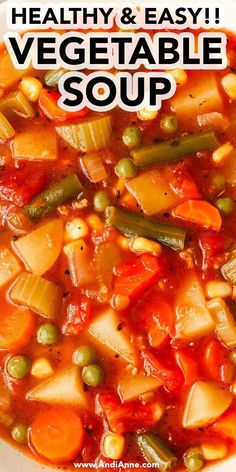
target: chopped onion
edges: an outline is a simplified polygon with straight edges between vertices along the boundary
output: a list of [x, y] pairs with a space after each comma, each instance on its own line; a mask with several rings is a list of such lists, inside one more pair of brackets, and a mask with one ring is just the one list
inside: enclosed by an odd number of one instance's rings
[[107, 173], [104, 166], [102, 159], [99, 153], [93, 152], [95, 153], [90, 153], [85, 156], [82, 160], [82, 164], [86, 171], [86, 172], [93, 183], [96, 183], [102, 180], [107, 178]]

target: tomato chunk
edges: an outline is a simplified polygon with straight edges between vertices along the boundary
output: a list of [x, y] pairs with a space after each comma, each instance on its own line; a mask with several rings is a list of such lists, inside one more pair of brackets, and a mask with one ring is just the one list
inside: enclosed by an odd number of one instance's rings
[[46, 178], [45, 173], [41, 171], [32, 173], [29, 173], [27, 169], [23, 169], [15, 170], [15, 169], [3, 175], [0, 179], [0, 198], [14, 203], [19, 206], [23, 206], [27, 204], [43, 189], [46, 184]]
[[127, 296], [131, 299], [137, 299], [145, 290], [149, 288], [163, 275], [164, 269], [163, 265], [163, 261], [151, 255], [145, 254], [140, 257], [132, 260], [132, 261], [126, 264], [122, 264], [116, 267], [116, 276], [114, 286], [114, 291], [115, 295], [123, 295]]
[[229, 353], [219, 341], [215, 340], [211, 340], [203, 345], [200, 356], [202, 367], [206, 376], [212, 380], [215, 381], [227, 383], [231, 382], [233, 376], [234, 370], [232, 363], [230, 362]]
[[194, 358], [192, 354], [187, 351], [187, 349], [180, 349], [175, 351], [175, 357], [176, 361], [182, 372], [184, 377], [184, 385], [189, 387], [199, 379], [198, 364], [197, 360]]
[[88, 327], [92, 317], [92, 308], [91, 304], [89, 300], [86, 296], [82, 295], [80, 296], [82, 297], [73, 299], [69, 304], [67, 308], [67, 318], [64, 324], [62, 329], [64, 334], [71, 335], [78, 335]]
[[58, 91], [43, 89], [41, 92], [39, 99], [39, 105], [40, 109], [46, 117], [53, 121], [65, 121], [73, 119], [77, 119], [81, 118], [87, 114], [89, 110], [85, 108], [80, 111], [76, 112], [68, 112], [60, 108], [57, 103], [61, 95]]
[[175, 394], [179, 394], [180, 390], [183, 385], [184, 381], [183, 375], [179, 367], [170, 360], [170, 362], [165, 364], [162, 360], [159, 360], [157, 355], [150, 350], [146, 350], [142, 352], [142, 356], [144, 361], [144, 367], [146, 372], [150, 375], [155, 377], [163, 383], [165, 389], [169, 392]]

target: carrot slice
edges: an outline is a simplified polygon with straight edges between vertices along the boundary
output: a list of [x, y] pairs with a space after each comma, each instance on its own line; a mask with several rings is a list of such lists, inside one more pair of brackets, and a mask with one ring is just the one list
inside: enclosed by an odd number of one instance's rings
[[217, 208], [212, 205], [206, 201], [202, 200], [189, 200], [184, 202], [175, 208], [174, 212], [174, 216], [179, 217], [187, 221], [207, 228], [211, 228], [216, 231], [220, 231], [222, 225], [222, 221], [221, 216]]
[[84, 434], [82, 422], [79, 416], [78, 416], [68, 408], [60, 407], [56, 407], [39, 413], [32, 425], [30, 438], [33, 446], [37, 453], [47, 459], [54, 463], [61, 463], [73, 460], [80, 451], [82, 447]]
[[29, 342], [33, 334], [34, 330], [34, 318], [32, 313], [28, 310], [24, 310], [14, 309], [14, 310], [2, 313], [0, 317], [0, 349], [18, 349], [26, 346]]

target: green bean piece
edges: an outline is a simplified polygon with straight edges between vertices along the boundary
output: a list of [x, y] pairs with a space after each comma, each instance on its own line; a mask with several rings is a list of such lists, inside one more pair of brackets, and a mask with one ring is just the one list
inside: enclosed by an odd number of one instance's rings
[[50, 70], [45, 73], [44, 78], [45, 85], [50, 88], [56, 88], [58, 87], [58, 83], [62, 76], [67, 72], [68, 72], [67, 70], [63, 68], [60, 68], [56, 70]]
[[35, 197], [31, 203], [27, 205], [24, 209], [25, 214], [32, 220], [37, 220], [39, 219], [58, 207], [60, 205], [75, 197], [80, 194], [84, 190], [76, 174], [71, 174], [66, 177], [53, 185]]
[[169, 447], [157, 436], [153, 433], [149, 432], [149, 433], [142, 434], [137, 436], [137, 442], [143, 453], [145, 457], [149, 462], [153, 464], [157, 464], [157, 469], [161, 472], [165, 472], [169, 470], [177, 464], [177, 458]]
[[189, 155], [196, 154], [197, 152], [210, 150], [215, 148], [220, 145], [213, 130], [208, 130], [198, 133], [185, 135], [175, 139], [167, 140], [163, 142], [145, 146], [131, 151], [131, 154], [137, 166], [142, 167], [158, 163], [177, 160]]
[[152, 219], [145, 218], [141, 215], [112, 206], [107, 209], [107, 224], [114, 227], [123, 234], [130, 236], [140, 236], [148, 238], [152, 240], [160, 242], [176, 250], [182, 250], [184, 246], [186, 234], [186, 230], [180, 227], [164, 224]]

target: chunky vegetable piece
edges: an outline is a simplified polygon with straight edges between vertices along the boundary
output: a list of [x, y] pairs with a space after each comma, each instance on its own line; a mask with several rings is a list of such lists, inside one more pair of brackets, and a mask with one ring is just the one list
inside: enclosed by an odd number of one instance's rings
[[2, 287], [6, 284], [12, 280], [18, 275], [21, 270], [21, 267], [17, 259], [14, 255], [11, 250], [10, 250], [6, 247], [3, 246], [0, 250], [0, 287]]
[[33, 314], [28, 310], [22, 310], [14, 308], [13, 309], [9, 307], [7, 311], [2, 313], [0, 319], [0, 349], [4, 349], [11, 350], [19, 349], [27, 345], [30, 341], [33, 335], [35, 326]]
[[146, 393], [154, 391], [163, 384], [158, 380], [153, 377], [141, 374], [133, 375], [127, 372], [126, 373], [122, 373], [118, 380], [118, 392], [122, 401], [125, 402], [137, 399]]
[[29, 308], [47, 318], [54, 318], [58, 314], [61, 303], [61, 291], [59, 287], [52, 282], [38, 276], [23, 272], [17, 279], [12, 287], [9, 295], [11, 300], [17, 304], [19, 304]]
[[104, 148], [108, 147], [110, 143], [112, 130], [111, 123], [111, 119], [108, 115], [103, 117], [82, 123], [76, 123], [69, 125], [55, 127], [58, 135], [74, 148], [83, 152], [97, 151]]
[[13, 155], [15, 159], [20, 160], [30, 160], [55, 161], [57, 158], [57, 143], [55, 131], [52, 128], [49, 133], [48, 126], [43, 129], [37, 126], [33, 126], [30, 128], [28, 128], [23, 132], [16, 134], [13, 143]]
[[60, 371], [38, 385], [28, 392], [26, 396], [28, 400], [31, 400], [51, 404], [57, 404], [77, 406], [87, 407], [88, 401], [86, 393], [84, 392], [81, 374], [77, 366], [72, 366]]
[[222, 219], [219, 212], [217, 208], [205, 201], [199, 200], [189, 200], [176, 207], [174, 211], [174, 215], [184, 220], [198, 225], [206, 228], [210, 228], [216, 231], [220, 231], [222, 224]]
[[165, 444], [163, 442], [160, 438], [152, 433], [145, 433], [137, 436], [137, 442], [146, 457], [150, 463], [157, 464], [158, 469], [162, 472], [165, 472], [169, 470], [175, 465], [177, 461], [176, 457], [169, 447]]
[[216, 327], [216, 331], [218, 335], [225, 345], [231, 348], [236, 347], [236, 324], [233, 315], [230, 311], [225, 302], [222, 298], [218, 297], [211, 300], [206, 304], [214, 320]]
[[209, 382], [197, 381], [192, 387], [188, 395], [182, 422], [185, 429], [194, 429], [202, 427], [214, 422], [218, 418], [228, 409], [232, 401], [232, 394], [227, 390], [218, 385]]
[[0, 112], [0, 142], [2, 142], [6, 141], [10, 139], [15, 135], [15, 131], [5, 116]]
[[11, 92], [4, 97], [0, 99], [0, 110], [8, 120], [13, 119], [15, 115], [25, 118], [34, 118], [36, 114], [34, 109], [29, 102], [23, 93], [19, 90]]

